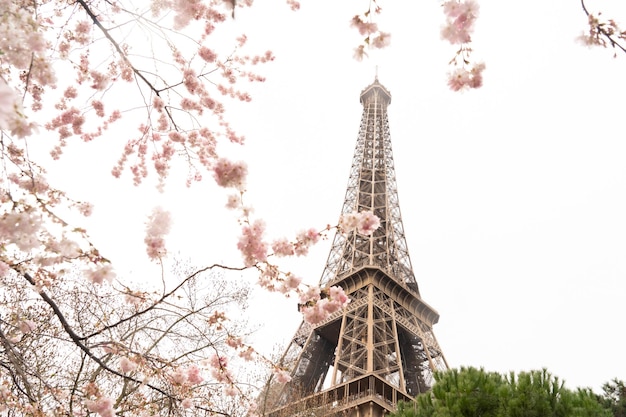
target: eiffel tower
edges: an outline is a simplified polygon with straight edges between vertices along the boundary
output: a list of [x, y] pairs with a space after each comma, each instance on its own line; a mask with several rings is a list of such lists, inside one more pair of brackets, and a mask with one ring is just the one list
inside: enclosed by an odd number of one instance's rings
[[376, 77], [375, 81], [363, 90], [360, 96], [363, 111], [342, 213], [369, 210], [381, 219], [381, 226], [369, 237], [353, 231], [347, 234], [337, 233], [333, 241], [328, 260], [320, 281], [320, 287], [341, 286], [351, 299], [346, 308], [333, 314], [325, 320], [314, 325], [303, 322], [292, 339], [282, 359], [282, 366], [291, 370], [292, 380], [284, 386], [270, 384], [264, 396], [264, 413], [271, 417], [304, 416], [323, 416], [378, 417], [395, 410], [399, 400], [408, 401], [432, 387], [434, 371], [447, 369], [448, 365], [433, 332], [440, 315], [421, 298], [408, 253], [399, 206], [387, 111], [391, 98], [389, 91], [381, 85]]

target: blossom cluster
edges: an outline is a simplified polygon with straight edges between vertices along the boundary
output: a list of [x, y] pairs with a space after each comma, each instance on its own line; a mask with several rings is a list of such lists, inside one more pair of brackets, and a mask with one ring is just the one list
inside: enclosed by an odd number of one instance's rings
[[54, 87], [56, 83], [56, 75], [46, 55], [48, 45], [42, 33], [43, 19], [31, 13], [30, 8], [18, 1], [6, 0], [0, 0], [0, 9], [2, 13], [0, 17], [0, 49], [2, 72], [0, 79], [0, 129], [7, 130], [16, 137], [25, 137], [34, 133], [36, 127], [35, 123], [27, 121], [26, 115], [22, 108], [21, 100], [13, 88], [7, 85], [12, 75], [9, 67], [18, 72], [27, 70], [29, 83], [25, 87], [32, 96], [36, 106], [40, 105], [40, 96], [39, 91], [44, 87]]
[[347, 214], [341, 216], [339, 223], [339, 230], [344, 233], [348, 233], [356, 230], [359, 234], [366, 235], [371, 235], [374, 231], [380, 227], [380, 219], [370, 211], [367, 210], [359, 212], [354, 212]]
[[474, 29], [474, 23], [478, 14], [478, 4], [473, 0], [447, 0], [442, 5], [444, 13], [446, 17], [446, 22], [441, 31], [441, 35], [443, 39], [447, 40], [452, 44], [462, 44], [471, 42], [471, 34]]
[[114, 402], [110, 397], [102, 396], [94, 400], [88, 400], [84, 403], [89, 411], [97, 413], [101, 417], [115, 417]]
[[469, 69], [463, 68], [457, 68], [449, 74], [448, 85], [452, 91], [457, 91], [461, 90], [466, 87], [473, 88], [478, 88], [482, 86], [483, 82], [482, 72], [485, 68], [485, 63], [479, 63]]
[[470, 56], [472, 51], [468, 45], [472, 42], [471, 34], [474, 32], [474, 24], [478, 15], [479, 7], [475, 0], [445, 0], [442, 5], [443, 11], [446, 19], [445, 23], [441, 30], [441, 37], [454, 45], [460, 45], [454, 58], [450, 62], [455, 67], [448, 75], [448, 85], [451, 90], [458, 91], [468, 88], [480, 88], [483, 84], [483, 80], [482, 73], [485, 68], [485, 64], [481, 63], [471, 64], [471, 60]]
[[234, 377], [232, 373], [228, 368], [228, 360], [225, 356], [221, 356], [214, 354], [210, 359], [209, 364], [211, 368], [211, 376], [218, 382], [224, 383], [231, 384], [235, 381]]
[[271, 246], [275, 256], [279, 257], [294, 256], [304, 256], [308, 254], [310, 247], [317, 243], [321, 237], [321, 233], [314, 228], [310, 228], [310, 229], [299, 232], [296, 236], [295, 242], [291, 242], [285, 238], [275, 239]]
[[235, 188], [239, 190], [243, 190], [247, 173], [247, 165], [243, 162], [233, 162], [225, 158], [219, 158], [215, 163], [213, 167], [214, 177], [219, 186], [227, 188]]
[[350, 22], [351, 27], [355, 28], [361, 36], [365, 36], [363, 43], [354, 49], [354, 54], [353, 56], [356, 60], [361, 61], [367, 56], [366, 48], [382, 49], [390, 45], [391, 39], [391, 34], [380, 30], [377, 23], [372, 20], [374, 15], [380, 14], [381, 9], [375, 0], [368, 3], [370, 5], [363, 15], [355, 15]]
[[33, 133], [35, 126], [33, 122], [27, 122], [20, 98], [14, 89], [9, 86], [4, 79], [0, 78], [0, 130], [4, 130], [8, 131], [13, 135], [19, 138], [25, 137]]
[[177, 385], [195, 385], [199, 384], [205, 380], [200, 374], [200, 370], [197, 366], [193, 365], [192, 366], [175, 368], [169, 372], [169, 377], [172, 382]]
[[608, 47], [609, 45], [616, 49], [626, 53], [626, 31], [621, 28], [615, 20], [609, 19], [607, 22], [600, 19], [601, 13], [595, 14], [589, 13], [583, 2], [583, 9], [588, 17], [588, 30], [580, 35], [578, 39], [581, 43], [587, 46], [595, 46]]
[[161, 207], [155, 207], [149, 219], [146, 228], [146, 235], [144, 239], [148, 256], [154, 260], [159, 259], [166, 255], [167, 251], [165, 247], [165, 241], [164, 237], [169, 233], [171, 220], [170, 214]]
[[345, 307], [351, 301], [341, 287], [333, 286], [321, 292], [318, 287], [310, 287], [308, 291], [302, 292], [300, 296], [300, 310], [305, 321], [311, 324], [315, 324], [324, 320], [337, 311]]
[[290, 375], [287, 371], [284, 370], [279, 368], [275, 368], [273, 371], [273, 374], [276, 379], [277, 383], [284, 384], [288, 382], [292, 379]]
[[263, 237], [265, 229], [265, 223], [261, 220], [255, 220], [252, 224], [248, 224], [243, 227], [241, 236], [238, 241], [237, 246], [244, 258], [244, 263], [247, 268], [261, 262], [266, 261], [268, 252], [268, 244], [264, 241]]

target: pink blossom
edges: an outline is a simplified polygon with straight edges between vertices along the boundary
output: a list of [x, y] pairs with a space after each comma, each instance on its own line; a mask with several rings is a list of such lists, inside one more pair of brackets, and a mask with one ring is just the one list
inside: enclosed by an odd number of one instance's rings
[[168, 136], [171, 141], [173, 142], [182, 143], [185, 141], [185, 138], [181, 133], [174, 131], [170, 132], [169, 132]]
[[338, 227], [341, 232], [346, 233], [352, 232], [356, 229], [357, 232], [361, 234], [368, 235], [372, 234], [380, 225], [380, 219], [370, 211], [354, 212], [342, 215], [340, 219]]
[[222, 356], [218, 356], [217, 354], [213, 354], [209, 360], [209, 364], [214, 368], [219, 369], [227, 367], [228, 363], [228, 359], [226, 357]]
[[149, 218], [146, 228], [146, 237], [143, 239], [146, 245], [146, 249], [149, 257], [154, 260], [161, 258], [167, 253], [165, 246], [164, 236], [168, 234], [170, 229], [170, 214], [162, 209], [161, 207], [156, 207]]
[[305, 306], [301, 308], [301, 313], [302, 311], [304, 321], [311, 324], [316, 324], [326, 319], [330, 313], [323, 306], [328, 302], [325, 300], [321, 300], [310, 306]]
[[343, 288], [336, 286], [334, 286], [329, 288], [329, 299], [336, 303], [341, 304], [339, 305], [344, 306], [351, 301], [348, 298], [343, 289]]
[[99, 100], [94, 100], [91, 102], [91, 106], [96, 112], [96, 116], [100, 117], [104, 117], [104, 104]]
[[125, 295], [124, 299], [126, 303], [131, 305], [138, 306], [145, 300], [144, 296], [138, 293], [135, 293], [131, 292], [126, 294]]
[[294, 246], [295, 254], [299, 256], [303, 256], [308, 254], [309, 248], [313, 245], [318, 242], [320, 237], [320, 233], [316, 229], [312, 228], [305, 231], [301, 231], [296, 237], [296, 243]]
[[87, 36], [90, 32], [93, 26], [92, 22], [84, 20], [77, 23], [74, 34], [74, 39], [81, 44], [85, 44], [89, 41]]
[[302, 281], [302, 278], [298, 277], [291, 273], [288, 273], [285, 278], [284, 281], [284, 286], [289, 290], [298, 288], [298, 287]]
[[0, 261], [0, 278], [3, 278], [10, 270], [10, 269], [9, 265], [2, 261]]
[[317, 308], [323, 310], [330, 315], [341, 308], [340, 304], [331, 301], [327, 298], [325, 298], [317, 302]]
[[311, 324], [316, 324], [326, 319], [331, 314], [345, 307], [350, 301], [341, 287], [333, 286], [320, 292], [319, 288], [315, 287], [311, 287], [305, 292], [300, 293], [300, 310], [303, 315], [304, 321]]
[[186, 369], [186, 375], [187, 381], [188, 383], [193, 385], [200, 384], [204, 379], [200, 374], [200, 370], [197, 366], [193, 365]]
[[482, 71], [486, 68], [484, 63], [479, 63], [468, 71], [466, 68], [458, 68], [448, 75], [448, 86], [454, 91], [458, 91], [467, 88], [480, 88], [483, 83]]
[[365, 235], [371, 235], [380, 225], [380, 219], [376, 216], [370, 211], [364, 211], [360, 213], [359, 221], [357, 225], [357, 229], [358, 233]]
[[253, 224], [244, 226], [242, 230], [242, 234], [237, 245], [244, 258], [244, 263], [247, 267], [252, 266], [259, 262], [264, 262], [267, 258], [268, 244], [263, 241], [263, 235], [265, 228], [264, 222], [260, 220], [256, 220]]
[[174, 384], [181, 385], [185, 384], [187, 377], [184, 371], [180, 368], [177, 368], [169, 372], [169, 377]]
[[455, 18], [461, 15], [466, 14], [477, 15], [479, 6], [475, 1], [471, 0], [448, 0], [443, 3], [442, 6], [444, 10], [444, 14], [452, 18]]
[[210, 49], [204, 46], [203, 46], [199, 49], [198, 53], [201, 58], [205, 61], [210, 63], [214, 62], [217, 58], [217, 54]]
[[272, 243], [272, 249], [275, 255], [280, 257], [285, 256], [290, 256], [294, 255], [294, 245], [285, 238], [280, 239], [276, 240]]
[[126, 374], [127, 373], [134, 371], [137, 367], [137, 363], [131, 360], [126, 357], [122, 357], [119, 363], [121, 371]]
[[251, 361], [254, 357], [254, 353], [255, 353], [254, 349], [251, 347], [247, 347], [247, 348], [239, 352], [239, 356], [245, 360], [247, 361]]
[[40, 216], [31, 215], [30, 213], [13, 211], [0, 217], [0, 235], [10, 243], [14, 244], [21, 250], [27, 251], [38, 247], [42, 244], [39, 239], [39, 233], [42, 228], [42, 220]]
[[302, 304], [306, 304], [310, 302], [314, 302], [320, 299], [320, 288], [316, 286], [310, 286], [308, 287], [307, 287], [306, 291], [302, 291], [300, 294], [299, 303]]
[[18, 325], [20, 331], [24, 334], [30, 333], [32, 331], [36, 328], [36, 324], [34, 321], [30, 320], [22, 320]]
[[240, 347], [241, 345], [242, 347], [242, 341], [240, 337], [235, 337], [231, 335], [229, 335], [226, 340], [226, 344], [230, 347], [235, 349]]
[[478, 14], [478, 4], [472, 0], [449, 0], [443, 3], [444, 12], [447, 16], [446, 23], [442, 29], [441, 34], [442, 38], [453, 44], [458, 44], [467, 43], [471, 41], [470, 35], [473, 30], [473, 26]]
[[12, 124], [14, 119], [20, 117], [21, 109], [21, 102], [16, 92], [0, 77], [0, 129], [8, 129]]
[[227, 200], [226, 207], [226, 208], [231, 209], [235, 209], [239, 207], [241, 203], [241, 197], [238, 195], [230, 195]]
[[371, 40], [371, 45], [375, 48], [383, 48], [389, 46], [389, 45], [391, 41], [391, 36], [389, 33], [383, 32], [379, 32], [379, 34]]
[[280, 274], [279, 270], [278, 270], [277, 266], [269, 264], [265, 264], [265, 268], [262, 271], [259, 277], [259, 285], [269, 291], [276, 291], [276, 282]]
[[86, 217], [90, 216], [92, 214], [93, 210], [93, 205], [90, 203], [84, 202], [82, 202], [77, 205], [77, 208], [82, 215]]
[[378, 30], [377, 24], [372, 22], [367, 22], [363, 20], [360, 16], [356, 15], [351, 21], [351, 26], [357, 28], [357, 29], [361, 35], [368, 35], [377, 32]]
[[90, 74], [93, 84], [90, 86], [94, 89], [101, 91], [107, 88], [110, 80], [108, 75], [99, 72], [94, 70], [92, 70]]
[[115, 413], [113, 409], [114, 402], [111, 398], [107, 397], [101, 397], [95, 400], [88, 400], [84, 403], [89, 411], [94, 412], [98, 414], [102, 417], [114, 417]]
[[344, 233], [348, 233], [356, 229], [359, 220], [359, 216], [357, 212], [353, 212], [341, 216], [339, 222], [339, 229]]
[[247, 165], [243, 162], [232, 162], [224, 158], [219, 158], [213, 167], [214, 177], [218, 185], [227, 188], [231, 188], [243, 189], [245, 185], [245, 180], [247, 173]]
[[227, 358], [223, 356], [219, 356], [215, 354], [209, 359], [209, 364], [211, 367], [211, 375], [217, 382], [226, 383], [232, 383], [235, 379], [227, 367], [228, 363]]
[[288, 382], [292, 379], [288, 372], [282, 369], [276, 368], [273, 371], [274, 376], [276, 377], [276, 381], [281, 384], [284, 384]]
[[115, 277], [112, 266], [110, 264], [106, 264], [98, 267], [98, 268], [84, 271], [86, 276], [89, 281], [95, 284], [101, 284], [105, 281], [111, 283]]
[[153, 99], [153, 108], [158, 111], [161, 112], [164, 108], [164, 102], [159, 96], [155, 96]]
[[452, 91], [458, 91], [470, 85], [470, 73], [463, 68], [458, 68], [448, 75], [448, 85]]
[[198, 79], [196, 73], [191, 69], [186, 69], [183, 74], [183, 83], [187, 89], [192, 95], [198, 93], [201, 88], [201, 84]]
[[234, 396], [238, 394], [238, 391], [234, 384], [229, 384], [224, 387], [224, 394], [227, 396]]
[[360, 62], [362, 61], [364, 57], [368, 56], [366, 52], [365, 51], [365, 46], [363, 45], [361, 45], [354, 49], [354, 51], [353, 58], [358, 61]]
[[300, 9], [300, 4], [298, 1], [294, 0], [287, 0], [287, 4], [290, 6], [291, 10], [296, 11]]
[[184, 409], [188, 409], [192, 407], [193, 407], [193, 402], [191, 399], [187, 398], [181, 401], [181, 405]]
[[78, 96], [78, 92], [76, 88], [73, 86], [68, 86], [64, 92], [64, 97], [69, 98], [75, 98]]

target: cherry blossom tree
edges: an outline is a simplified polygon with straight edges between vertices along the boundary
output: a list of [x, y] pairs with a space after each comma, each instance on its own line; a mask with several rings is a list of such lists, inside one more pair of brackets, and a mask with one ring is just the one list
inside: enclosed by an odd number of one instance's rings
[[[245, 85], [264, 81], [260, 67], [274, 59], [272, 51], [248, 52], [246, 35], [225, 31], [238, 9], [251, 6], [251, 1], [154, 0], [137, 5], [131, 2], [0, 0], [0, 147], [2, 156], [0, 203], [0, 278], [3, 285], [0, 322], [0, 407], [14, 415], [59, 415], [95, 413], [102, 416], [174, 414], [255, 414], [250, 385], [238, 377], [231, 358], [262, 363], [281, 384], [290, 380], [284, 368], [262, 357], [245, 340], [246, 329], [229, 320], [223, 304], [239, 306], [244, 299], [231, 287], [220, 288], [213, 270], [258, 270], [260, 287], [298, 298], [305, 319], [315, 323], [350, 302], [340, 288], [323, 289], [302, 284], [301, 278], [281, 268], [278, 262], [282, 257], [302, 256], [332, 228], [307, 229], [291, 238], [267, 239], [263, 220], [251, 217], [252, 209], [244, 202], [247, 168], [244, 161], [232, 161], [219, 154], [217, 147], [220, 140], [242, 146], [244, 139], [227, 121], [228, 102], [251, 100]], [[162, 288], [158, 291], [116, 275], [115, 268], [90, 239], [80, 219], [93, 211], [89, 202], [75, 200], [52, 183], [30, 150], [49, 146], [52, 158], [62, 160], [64, 151], [75, 141], [91, 142], [106, 140], [119, 147], [119, 158], [110, 171], [114, 177], [130, 176], [137, 187], [151, 174], [162, 188], [172, 168], [186, 169], [188, 185], [207, 176], [232, 193], [227, 202], [242, 228], [237, 248], [243, 258], [240, 265], [214, 265], [161, 275]], [[148, 216], [144, 241], [147, 257], [164, 271], [171, 216], [158, 206]], [[377, 227], [377, 218], [368, 212], [354, 214], [350, 226], [355, 232], [369, 234]], [[199, 281], [212, 283], [198, 292]], [[289, 0], [286, 5], [296, 10], [299, 3]], [[384, 46], [384, 38], [374, 43]]]

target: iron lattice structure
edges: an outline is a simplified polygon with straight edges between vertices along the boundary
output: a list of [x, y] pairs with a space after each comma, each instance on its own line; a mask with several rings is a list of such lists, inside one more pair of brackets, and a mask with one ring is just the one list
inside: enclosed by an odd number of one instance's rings
[[447, 363], [432, 330], [440, 315], [422, 300], [410, 261], [399, 207], [387, 112], [392, 95], [376, 80], [360, 94], [363, 112], [342, 214], [370, 210], [381, 219], [381, 227], [368, 237], [354, 231], [348, 234], [336, 233], [320, 283], [321, 287], [341, 286], [351, 299], [347, 307], [314, 326], [303, 322], [285, 352], [282, 365], [291, 370], [292, 381], [284, 386], [271, 385], [265, 395], [266, 409], [272, 417], [303, 415], [377, 417], [394, 410], [398, 401], [411, 399], [432, 387], [434, 371], [448, 369]]

